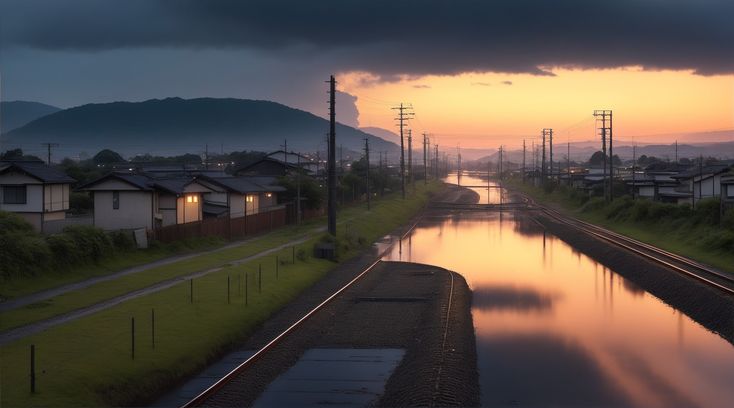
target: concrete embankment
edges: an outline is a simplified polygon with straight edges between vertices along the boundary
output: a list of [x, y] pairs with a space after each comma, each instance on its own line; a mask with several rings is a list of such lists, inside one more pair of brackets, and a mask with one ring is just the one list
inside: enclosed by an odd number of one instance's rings
[[[268, 385], [294, 365], [307, 350], [320, 349], [404, 349], [404, 355], [384, 386], [384, 392], [370, 404], [381, 406], [477, 406], [479, 402], [475, 341], [471, 312], [471, 293], [464, 279], [456, 273], [437, 267], [412, 263], [382, 262], [303, 325], [297, 332], [292, 334], [222, 388], [216, 395], [205, 402], [205, 406], [248, 406], [254, 403]], [[243, 347], [253, 349], [263, 345], [285, 321], [293, 321], [303, 309], [289, 307], [273, 319]], [[354, 265], [343, 265], [318, 284], [325, 287], [342, 277], [355, 274]], [[320, 289], [315, 288], [298, 301], [308, 303], [307, 297]]]
[[574, 248], [601, 263], [674, 308], [679, 310], [709, 330], [718, 334], [734, 345], [734, 298], [714, 288], [694, 279], [690, 278], [631, 252], [593, 237], [574, 228], [557, 222], [539, 213], [536, 218], [550, 232], [569, 244]]

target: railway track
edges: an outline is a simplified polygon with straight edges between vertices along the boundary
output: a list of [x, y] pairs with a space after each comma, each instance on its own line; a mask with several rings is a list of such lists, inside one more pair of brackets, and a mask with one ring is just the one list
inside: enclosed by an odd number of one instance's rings
[[730, 295], [734, 295], [734, 275], [723, 272], [685, 257], [670, 252], [584, 221], [568, 217], [552, 209], [538, 204], [525, 195], [524, 199], [527, 203], [551, 218], [558, 222], [582, 231], [588, 234], [630, 251], [647, 259], [667, 267], [679, 273], [697, 280], [705, 284], [716, 288]]
[[[324, 300], [286, 329], [276, 336], [254, 354], [185, 404], [180, 408], [189, 408], [201, 406], [204, 402], [215, 394], [225, 385], [231, 381], [239, 374], [251, 366], [258, 360], [264, 357], [268, 352], [301, 327], [307, 321], [335, 299], [341, 294], [360, 280], [380, 263], [383, 256], [389, 251], [395, 243], [393, 243], [377, 256], [377, 260], [374, 261], [355, 277]], [[400, 236], [400, 240], [404, 239], [407, 235], [411, 233], [420, 220], [420, 217], [404, 234]], [[451, 275], [451, 287], [450, 300], [453, 293], [453, 275]], [[436, 385], [438, 387], [438, 379]]]

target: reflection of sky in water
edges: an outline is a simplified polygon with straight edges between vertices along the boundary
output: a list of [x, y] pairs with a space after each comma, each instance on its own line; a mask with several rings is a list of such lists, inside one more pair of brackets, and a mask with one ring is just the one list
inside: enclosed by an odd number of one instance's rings
[[436, 265], [463, 273], [474, 293], [473, 316], [476, 330], [483, 406], [523, 405], [676, 407], [681, 406], [734, 407], [734, 347], [672, 308], [549, 234], [530, 219], [505, 212], [430, 217], [423, 220], [412, 234], [393, 249], [386, 259], [412, 261]]
[[[507, 198], [500, 195], [504, 193], [505, 197], [507, 193], [497, 187], [497, 183], [493, 181], [489, 182], [490, 186], [491, 187], [487, 188], [488, 181], [485, 174], [474, 172], [462, 172], [460, 180], [460, 184], [478, 193], [480, 198], [478, 202], [480, 204], [497, 204], [503, 202], [507, 202]], [[458, 182], [457, 173], [451, 173], [444, 180], [448, 183], [457, 184]]]

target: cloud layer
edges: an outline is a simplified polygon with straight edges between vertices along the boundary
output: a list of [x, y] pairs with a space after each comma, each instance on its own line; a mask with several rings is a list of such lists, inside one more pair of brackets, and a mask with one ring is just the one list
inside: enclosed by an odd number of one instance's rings
[[114, 49], [147, 48], [201, 48], [254, 50], [295, 61], [320, 57], [336, 71], [353, 70], [368, 71], [387, 79], [402, 75], [445, 74], [484, 71], [545, 74], [554, 67], [603, 68], [637, 65], [650, 69], [691, 69], [702, 75], [734, 73], [734, 2], [726, 0], [620, 0], [605, 2], [582, 0], [503, 0], [499, 1], [381, 0], [325, 0], [314, 2], [298, 0], [202, 1], [128, 0], [124, 1], [74, 0], [4, 0], [0, 8], [0, 39], [2, 47], [24, 47], [40, 49], [93, 52]]

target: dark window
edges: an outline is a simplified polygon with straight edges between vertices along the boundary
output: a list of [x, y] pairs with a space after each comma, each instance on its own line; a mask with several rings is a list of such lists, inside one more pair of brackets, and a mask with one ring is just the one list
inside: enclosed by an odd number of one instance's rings
[[119, 193], [118, 191], [114, 191], [112, 194], [112, 197], [113, 209], [119, 209]]
[[27, 193], [25, 184], [20, 186], [3, 186], [3, 204], [27, 204]]

